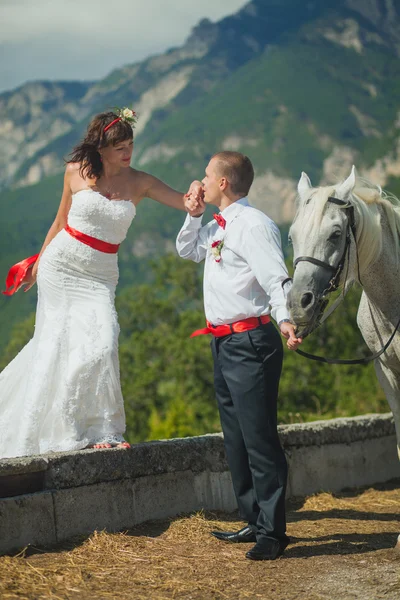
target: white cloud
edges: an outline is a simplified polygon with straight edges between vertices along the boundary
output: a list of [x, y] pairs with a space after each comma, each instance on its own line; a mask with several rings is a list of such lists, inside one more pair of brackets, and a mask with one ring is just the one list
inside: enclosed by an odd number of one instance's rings
[[107, 0], [0, 0], [0, 51], [2, 58], [0, 66], [0, 90], [9, 89], [30, 80], [41, 79], [94, 79], [104, 76], [113, 68], [135, 62], [155, 53], [162, 52], [170, 47], [182, 44], [192, 28], [202, 18], [206, 17], [214, 21], [235, 12], [245, 4], [244, 0], [187, 0]]

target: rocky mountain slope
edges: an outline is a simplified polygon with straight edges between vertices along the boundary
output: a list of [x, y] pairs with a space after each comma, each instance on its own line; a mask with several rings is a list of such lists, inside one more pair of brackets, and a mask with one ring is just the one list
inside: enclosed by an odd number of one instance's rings
[[[63, 159], [82, 132], [90, 115], [115, 105], [132, 104], [140, 115], [137, 131], [137, 139], [141, 155], [140, 164], [163, 162], [175, 158], [167, 139], [160, 139], [160, 126], [200, 99], [202, 104], [223, 90], [227, 79], [255, 59], [285, 46], [289, 37], [297, 37], [302, 44], [331, 45], [333, 50], [344, 48], [357, 55], [361, 74], [366, 49], [377, 48], [393, 56], [400, 56], [400, 42], [399, 5], [393, 0], [313, 0], [304, 4], [294, 0], [252, 0], [237, 13], [216, 23], [204, 20], [194, 29], [183, 46], [133, 65], [126, 66], [113, 72], [103, 80], [93, 83], [29, 83], [14, 91], [0, 94], [0, 188], [13, 187], [35, 183], [63, 168]], [[376, 136], [376, 129], [368, 124], [369, 115], [360, 114], [356, 105], [347, 106], [358, 119], [366, 137]], [[269, 191], [273, 192], [281, 186], [285, 191], [287, 182], [276, 183], [276, 173], [264, 172], [262, 181], [267, 182]], [[240, 146], [241, 141], [236, 134], [236, 118], [230, 125], [230, 133], [224, 145]], [[184, 128], [180, 133], [182, 148], [186, 145], [186, 136]], [[366, 79], [364, 88], [373, 94], [375, 89]], [[313, 24], [306, 35], [301, 28], [306, 24]]]
[[[39, 247], [57, 208], [62, 184], [63, 159], [80, 136], [92, 114], [116, 105], [131, 105], [139, 114], [133, 164], [162, 178], [182, 191], [193, 178], [202, 176], [204, 166], [210, 155], [221, 148], [247, 152], [256, 166], [256, 177], [251, 196], [253, 202], [280, 223], [289, 222], [293, 216], [296, 182], [301, 170], [306, 170], [314, 181], [333, 182], [346, 175], [353, 162], [363, 174], [400, 195], [400, 4], [394, 0], [310, 0], [304, 4], [294, 0], [252, 0], [237, 13], [216, 23], [204, 20], [194, 29], [183, 46], [115, 71], [103, 80], [92, 83], [31, 83], [0, 96], [0, 230], [0, 271], [5, 273], [7, 265]], [[183, 215], [145, 201], [121, 250], [121, 284], [145, 277], [148, 258], [171, 249]], [[15, 309], [8, 301], [0, 313], [0, 328], [6, 332], [15, 319]], [[29, 299], [18, 300], [20, 314], [28, 312]]]

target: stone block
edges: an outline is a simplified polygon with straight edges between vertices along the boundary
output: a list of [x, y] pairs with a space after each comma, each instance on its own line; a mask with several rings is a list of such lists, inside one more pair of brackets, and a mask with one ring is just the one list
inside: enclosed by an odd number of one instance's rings
[[395, 435], [379, 438], [354, 442], [350, 444], [330, 444], [319, 446], [307, 446], [294, 448], [286, 452], [289, 465], [289, 487], [291, 496], [303, 496], [322, 491], [336, 492], [351, 487], [359, 487], [387, 481], [400, 477], [400, 464], [397, 458], [396, 443]]
[[216, 510], [228, 512], [232, 512], [237, 509], [237, 504], [233, 488], [231, 476], [229, 471], [215, 473], [209, 471], [196, 475], [194, 483], [196, 495], [202, 507], [207, 510]]
[[187, 513], [199, 510], [203, 508], [202, 499], [197, 493], [194, 474], [190, 471], [182, 471], [174, 473], [162, 474], [155, 476], [147, 476], [139, 478], [134, 482], [135, 514], [138, 524], [147, 520], [161, 519], [183, 513]]
[[148, 442], [133, 445], [131, 449], [89, 450], [59, 454], [48, 457], [48, 467], [45, 477], [45, 489], [61, 489], [129, 478], [133, 480], [148, 475], [155, 475], [190, 470], [194, 472], [202, 472], [206, 470], [226, 472], [227, 467], [222, 434], [210, 434], [197, 437]]
[[332, 444], [347, 444], [359, 441], [390, 436], [395, 434], [395, 429], [393, 417], [391, 413], [366, 415], [347, 418], [340, 418], [287, 425], [283, 425], [278, 428], [281, 441], [285, 448], [303, 446], [318, 446]]
[[0, 553], [10, 552], [21, 549], [28, 545], [46, 546], [55, 544], [57, 540], [54, 515], [52, 494], [49, 492], [43, 493], [31, 494], [2, 499], [0, 502]]
[[96, 530], [105, 530], [112, 532], [132, 527], [135, 523], [134, 499], [133, 495], [132, 482], [128, 480], [123, 480], [54, 491], [54, 499], [55, 521], [57, 536], [57, 541], [62, 541], [80, 534], [89, 534]]

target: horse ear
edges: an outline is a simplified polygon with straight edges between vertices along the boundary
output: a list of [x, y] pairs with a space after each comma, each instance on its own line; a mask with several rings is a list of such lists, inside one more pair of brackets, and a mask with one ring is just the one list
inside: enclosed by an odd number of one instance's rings
[[303, 199], [309, 195], [309, 191], [312, 189], [312, 185], [310, 180], [308, 176], [305, 172], [302, 172], [300, 179], [297, 186], [298, 190], [299, 196]]
[[356, 182], [357, 173], [356, 172], [355, 166], [353, 164], [349, 177], [342, 183], [340, 185], [337, 189], [338, 195], [342, 198], [346, 198], [353, 190], [355, 186]]

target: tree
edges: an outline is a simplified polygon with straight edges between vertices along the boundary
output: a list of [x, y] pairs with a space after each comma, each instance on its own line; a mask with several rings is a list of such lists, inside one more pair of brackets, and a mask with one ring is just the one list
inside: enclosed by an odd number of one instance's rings
[[213, 392], [213, 368], [208, 339], [202, 338], [190, 339], [190, 333], [204, 324], [202, 296], [201, 267], [171, 255], [163, 258], [153, 263], [154, 282], [150, 285], [133, 286], [124, 291], [117, 303], [122, 332], [121, 337], [120, 354], [123, 392], [127, 414], [128, 436], [131, 441], [205, 433], [219, 430], [219, 420]]
[[[367, 412], [381, 412], [387, 410], [386, 400], [375, 375], [373, 364], [355, 366], [347, 365], [328, 365], [306, 359], [295, 353], [285, 350], [283, 372], [280, 388], [279, 417], [284, 422], [295, 420], [308, 420], [341, 416], [350, 416]], [[344, 358], [353, 358], [365, 356], [369, 353], [356, 324], [356, 316], [361, 292], [359, 288], [348, 293], [343, 302], [321, 327], [317, 329], [303, 342], [301, 349], [311, 353], [329, 357]]]
[[[208, 335], [190, 339], [190, 332], [204, 325], [202, 290], [202, 267], [169, 254], [151, 263], [151, 283], [131, 286], [123, 289], [116, 301], [121, 328], [120, 349], [121, 381], [127, 415], [127, 438], [132, 442], [154, 439], [201, 434], [220, 430], [218, 411], [214, 397], [212, 360]], [[383, 393], [378, 384], [372, 365], [355, 367], [339, 365], [325, 365], [307, 360], [285, 349], [283, 373], [281, 378], [278, 415], [281, 423], [385, 411], [388, 407]], [[349, 357], [360, 356], [368, 352], [356, 325], [356, 315], [360, 292], [356, 290], [348, 295], [343, 303], [329, 318], [326, 323], [305, 340], [302, 348], [310, 352], [328, 356]], [[32, 336], [34, 319], [33, 315], [14, 328], [11, 339], [0, 360], [3, 368]]]

